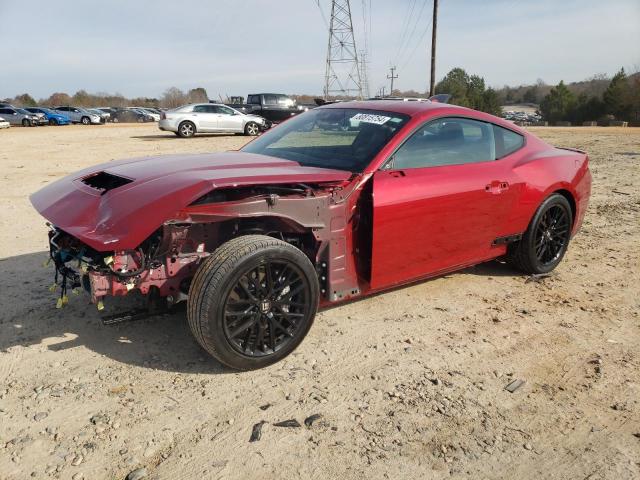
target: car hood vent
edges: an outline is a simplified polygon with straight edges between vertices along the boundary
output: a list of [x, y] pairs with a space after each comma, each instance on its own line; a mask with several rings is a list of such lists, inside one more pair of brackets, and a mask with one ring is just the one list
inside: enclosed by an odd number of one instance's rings
[[101, 192], [102, 195], [109, 191], [133, 182], [131, 179], [102, 171], [80, 179], [82, 183]]

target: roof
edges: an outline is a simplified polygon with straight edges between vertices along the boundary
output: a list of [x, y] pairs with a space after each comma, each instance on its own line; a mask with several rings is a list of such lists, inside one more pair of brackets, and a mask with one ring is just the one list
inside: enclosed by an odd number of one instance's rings
[[421, 113], [442, 109], [458, 109], [469, 110], [465, 108], [453, 105], [427, 101], [408, 101], [386, 100], [369, 100], [365, 101], [354, 101], [333, 103], [319, 108], [351, 108], [362, 109], [379, 110], [400, 113], [414, 116]]
[[471, 117], [479, 120], [493, 123], [526, 135], [526, 131], [512, 123], [500, 118], [487, 113], [455, 105], [437, 102], [428, 101], [424, 102], [412, 101], [382, 100], [368, 100], [366, 101], [359, 101], [339, 102], [317, 107], [322, 109], [331, 108], [347, 108], [386, 111], [408, 115], [412, 117], [421, 117], [427, 114], [431, 115], [441, 113], [446, 115]]

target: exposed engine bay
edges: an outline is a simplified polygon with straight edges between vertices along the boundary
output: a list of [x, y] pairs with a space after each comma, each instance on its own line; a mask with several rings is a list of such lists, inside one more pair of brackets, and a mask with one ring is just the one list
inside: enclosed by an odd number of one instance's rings
[[[239, 235], [262, 234], [274, 237], [293, 245], [305, 253], [317, 267], [323, 295], [337, 299], [357, 294], [359, 290], [354, 271], [347, 282], [346, 272], [355, 269], [355, 265], [346, 267], [344, 234], [346, 201], [342, 187], [332, 184], [322, 185], [288, 184], [282, 185], [263, 185], [213, 190], [195, 200], [176, 215], [176, 219], [165, 222], [135, 249], [100, 252], [58, 227], [49, 225], [50, 260], [55, 266], [55, 282], [52, 289], [61, 288], [56, 307], [62, 308], [68, 301], [68, 290], [78, 292], [81, 286], [91, 295], [91, 300], [100, 311], [104, 309], [106, 297], [124, 296], [134, 290], [148, 296], [148, 301], [170, 306], [187, 299], [191, 280], [202, 261], [226, 241]], [[338, 259], [334, 273], [328, 267], [332, 256]], [[331, 242], [332, 233], [340, 236], [341, 242]]]

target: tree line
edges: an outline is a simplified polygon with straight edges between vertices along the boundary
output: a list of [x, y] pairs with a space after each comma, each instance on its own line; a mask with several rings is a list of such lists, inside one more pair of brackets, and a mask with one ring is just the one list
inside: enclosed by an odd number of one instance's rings
[[640, 122], [640, 72], [628, 77], [623, 68], [613, 76], [604, 90], [601, 94], [590, 94], [583, 92], [576, 94], [561, 80], [557, 86], [550, 89], [549, 93], [540, 101], [539, 110], [544, 119], [550, 122], [567, 121], [577, 124], [590, 121], [617, 120], [632, 122]]
[[[609, 79], [606, 75], [597, 75], [584, 81], [565, 84], [562, 80], [557, 86], [551, 86], [539, 79], [535, 84], [516, 87], [505, 86], [497, 89], [486, 86], [484, 78], [478, 75], [467, 73], [463, 68], [453, 68], [435, 87], [435, 92], [452, 94], [451, 103], [497, 115], [501, 115], [501, 105], [524, 103], [536, 106], [543, 119], [550, 122], [567, 121], [577, 124], [587, 121], [596, 121], [613, 119], [640, 123], [640, 71], [629, 75], [622, 69]], [[171, 86], [158, 98], [141, 97], [127, 98], [120, 94], [97, 93], [93, 95], [82, 89], [72, 95], [59, 92], [37, 101], [27, 93], [3, 100], [18, 106], [36, 106], [74, 105], [84, 107], [120, 107], [135, 106], [173, 108], [189, 103], [209, 102], [209, 98], [205, 89], [201, 87], [185, 91]], [[408, 97], [424, 97], [427, 92], [393, 90], [393, 95]], [[312, 103], [314, 95], [292, 95], [300, 103]]]
[[18, 107], [45, 106], [51, 107], [55, 106], [68, 105], [83, 107], [116, 107], [120, 108], [134, 106], [140, 107], [173, 108], [190, 103], [205, 103], [209, 101], [208, 95], [205, 89], [200, 87], [184, 91], [176, 87], [170, 87], [159, 98], [143, 97], [127, 98], [120, 94], [99, 93], [91, 94], [84, 90], [80, 90], [72, 95], [62, 92], [56, 92], [48, 97], [37, 100], [27, 93], [3, 100], [3, 102], [10, 103]]

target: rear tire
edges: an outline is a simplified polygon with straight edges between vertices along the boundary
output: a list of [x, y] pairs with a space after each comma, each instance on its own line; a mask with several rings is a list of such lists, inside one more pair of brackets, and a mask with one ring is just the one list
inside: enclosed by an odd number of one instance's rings
[[196, 128], [194, 123], [189, 121], [184, 121], [178, 125], [178, 135], [183, 138], [190, 138], [194, 136], [196, 132]]
[[573, 216], [570, 204], [564, 196], [556, 193], [550, 196], [540, 205], [527, 230], [520, 241], [510, 246], [507, 257], [508, 261], [516, 268], [528, 274], [539, 274], [549, 272], [556, 268], [565, 254], [569, 245], [573, 220]]
[[248, 122], [245, 126], [244, 131], [245, 135], [250, 136], [254, 136], [258, 135], [260, 130], [258, 124], [254, 122]]
[[190, 327], [196, 339], [205, 350], [226, 366], [240, 370], [248, 370], [261, 368], [279, 361], [291, 353], [302, 341], [311, 327], [318, 307], [319, 289], [317, 274], [311, 262], [302, 251], [283, 241], [263, 235], [248, 235], [235, 238], [222, 245], [200, 265], [190, 285], [187, 314]]

